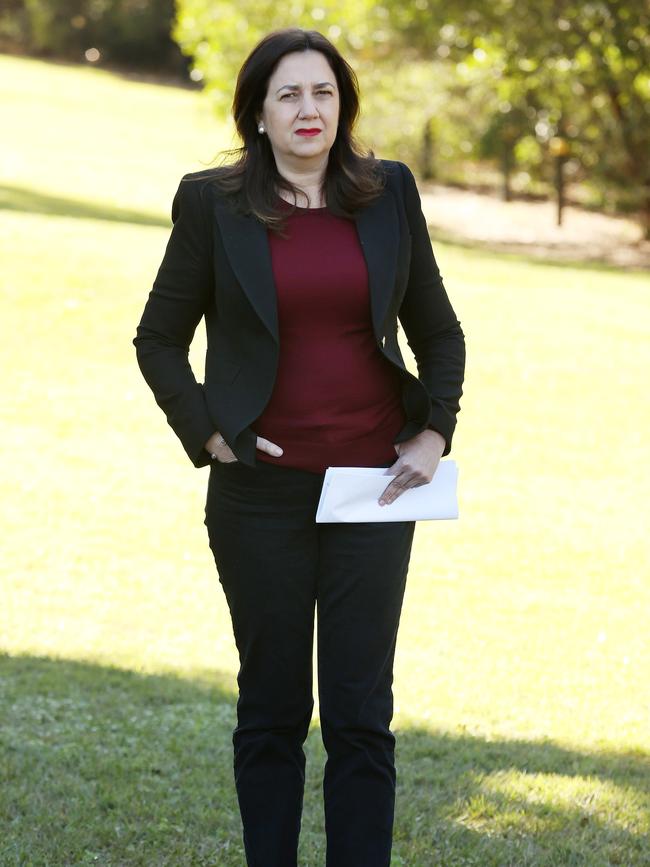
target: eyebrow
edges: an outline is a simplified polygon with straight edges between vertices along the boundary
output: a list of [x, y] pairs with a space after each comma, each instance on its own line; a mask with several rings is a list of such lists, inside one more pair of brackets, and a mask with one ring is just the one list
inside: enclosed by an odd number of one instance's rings
[[[276, 90], [276, 93], [285, 88], [295, 91], [300, 90], [300, 85], [292, 84], [284, 85]], [[334, 88], [334, 85], [330, 82], [327, 81], [315, 84], [314, 83], [313, 87], [318, 88], [328, 85]]]

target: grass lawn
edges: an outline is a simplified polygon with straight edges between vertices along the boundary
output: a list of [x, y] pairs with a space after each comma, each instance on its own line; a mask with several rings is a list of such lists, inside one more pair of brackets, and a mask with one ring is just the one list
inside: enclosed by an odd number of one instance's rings
[[[0, 146], [0, 255], [2, 262], [2, 458], [0, 518], [3, 529], [0, 635], [0, 865], [149, 865], [242, 867], [244, 860], [232, 775], [231, 734], [235, 721], [237, 658], [228, 615], [202, 522], [207, 471], [193, 469], [137, 370], [132, 338], [168, 237], [170, 201], [182, 173], [203, 168], [228, 141], [192, 90], [139, 83], [103, 72], [0, 56], [3, 134]], [[398, 738], [398, 793], [393, 864], [407, 867], [558, 867], [650, 864], [650, 584], [647, 577], [650, 285], [642, 273], [538, 263], [441, 244], [433, 246], [467, 339], [468, 361], [465, 393], [452, 455], [460, 466], [460, 521], [421, 522], [417, 530], [396, 658], [394, 727]], [[325, 847], [320, 786], [324, 756], [316, 715], [307, 743], [308, 772], [300, 867], [323, 867]], [[201, 374], [202, 334], [191, 351], [195, 369]]]

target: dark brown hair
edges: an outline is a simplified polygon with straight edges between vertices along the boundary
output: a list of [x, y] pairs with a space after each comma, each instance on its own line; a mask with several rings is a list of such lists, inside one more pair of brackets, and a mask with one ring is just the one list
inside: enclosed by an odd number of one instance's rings
[[350, 217], [380, 195], [385, 182], [380, 162], [371, 150], [364, 154], [353, 136], [353, 128], [359, 116], [359, 85], [355, 72], [331, 42], [318, 31], [292, 27], [273, 31], [261, 39], [243, 63], [237, 78], [232, 107], [235, 126], [244, 145], [222, 152], [226, 157], [237, 156], [236, 162], [220, 166], [213, 182], [220, 192], [230, 195], [237, 209], [245, 213], [251, 213], [268, 226], [283, 231], [287, 212], [277, 203], [277, 190], [282, 189], [292, 193], [297, 203], [295, 186], [278, 172], [268, 136], [258, 133], [257, 123], [266, 95], [269, 80], [281, 58], [289, 52], [315, 50], [323, 54], [334, 72], [340, 96], [340, 105], [337, 135], [329, 153], [323, 188], [328, 209], [337, 215]]

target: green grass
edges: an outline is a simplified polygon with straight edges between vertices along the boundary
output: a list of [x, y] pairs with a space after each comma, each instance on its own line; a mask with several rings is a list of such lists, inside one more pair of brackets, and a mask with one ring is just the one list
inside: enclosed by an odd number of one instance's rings
[[[244, 863], [231, 764], [237, 661], [228, 614], [202, 524], [207, 474], [193, 469], [137, 371], [131, 339], [168, 237], [171, 198], [181, 175], [207, 164], [228, 137], [211, 123], [198, 93], [129, 81], [101, 72], [0, 56], [0, 95], [4, 106], [0, 194], [0, 255], [3, 263], [0, 362], [3, 373], [1, 507], [3, 572], [0, 614], [0, 865], [213, 865], [239, 867]], [[650, 864], [650, 680], [647, 465], [650, 286], [642, 273], [550, 265], [435, 243], [434, 250], [468, 341], [467, 380], [452, 456], [460, 466], [460, 521], [418, 524], [395, 665], [395, 728], [398, 738], [398, 794], [393, 864], [405, 867], [558, 867]], [[307, 742], [308, 776], [301, 848], [302, 867], [321, 867], [325, 859], [320, 784], [324, 756], [316, 716]], [[201, 370], [202, 334], [191, 353]]]

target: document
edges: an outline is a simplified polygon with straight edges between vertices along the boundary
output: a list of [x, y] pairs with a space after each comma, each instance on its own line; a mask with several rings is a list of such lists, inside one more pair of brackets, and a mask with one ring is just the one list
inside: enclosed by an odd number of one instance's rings
[[458, 519], [457, 486], [458, 470], [455, 460], [440, 461], [432, 479], [428, 484], [408, 489], [390, 504], [382, 506], [378, 504], [380, 495], [395, 476], [390, 474], [390, 468], [346, 467], [328, 467], [325, 474], [316, 516], [316, 523], [343, 522], [377, 522], [454, 519]]

